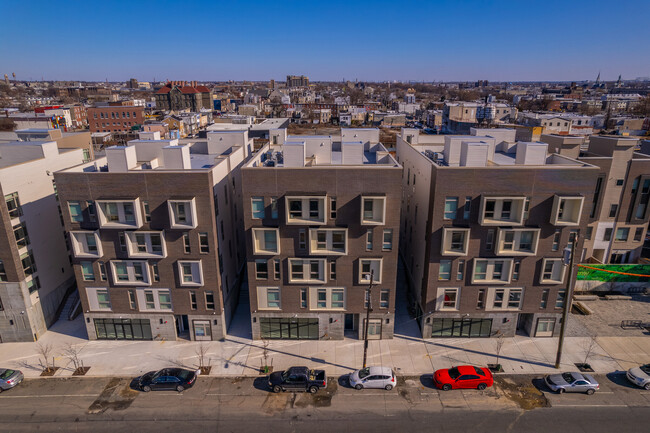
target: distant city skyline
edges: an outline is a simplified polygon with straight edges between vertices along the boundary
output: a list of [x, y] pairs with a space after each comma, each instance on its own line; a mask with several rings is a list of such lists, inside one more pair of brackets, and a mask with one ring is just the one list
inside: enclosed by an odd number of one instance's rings
[[348, 2], [334, 0], [326, 3], [287, 1], [275, 5], [262, 1], [221, 3], [200, 0], [178, 3], [165, 0], [132, 2], [117, 0], [102, 9], [93, 4], [72, 2], [53, 8], [51, 2], [14, 2], [3, 6], [5, 42], [0, 49], [0, 76], [15, 74], [18, 80], [125, 81], [133, 77], [139, 80], [262, 81], [272, 79], [283, 81], [287, 75], [306, 75], [313, 81], [477, 81], [594, 81], [600, 71], [601, 81], [628, 80], [650, 76], [650, 52], [644, 19], [650, 14], [650, 2], [639, 0], [622, 0], [615, 3], [603, 0], [562, 2], [474, 1], [389, 2], [384, 0]]

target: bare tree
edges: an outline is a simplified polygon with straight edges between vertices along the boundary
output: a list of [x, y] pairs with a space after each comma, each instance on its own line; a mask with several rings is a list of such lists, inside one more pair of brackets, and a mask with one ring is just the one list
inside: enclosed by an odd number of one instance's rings
[[65, 348], [63, 352], [64, 356], [72, 363], [73, 363], [75, 371], [79, 369], [83, 365], [79, 358], [79, 354], [81, 350], [80, 348], [75, 346], [69, 343]]
[[583, 341], [582, 345], [584, 349], [585, 355], [584, 361], [583, 363], [585, 366], [588, 365], [588, 360], [589, 358], [593, 353], [597, 346], [596, 335], [591, 335], [588, 340]]
[[[53, 347], [51, 343], [46, 344], [39, 342], [36, 347], [37, 354], [41, 356], [41, 361], [43, 366], [45, 370], [50, 370], [50, 365], [49, 360], [52, 355], [53, 351]], [[52, 368], [54, 363], [54, 361], [52, 358]]]
[[263, 340], [262, 347], [262, 355], [263, 361], [262, 370], [265, 374], [269, 372], [269, 368], [270, 366], [268, 362], [269, 349], [268, 349], [270, 342], [269, 340]]
[[497, 368], [499, 365], [500, 354], [504, 343], [505, 342], [505, 338], [504, 334], [499, 334], [496, 338], [495, 347]]
[[206, 367], [205, 362], [206, 356], [208, 351], [208, 347], [203, 342], [199, 344], [199, 345], [195, 350], [196, 356], [197, 354], [199, 364], [199, 368], [203, 368]]

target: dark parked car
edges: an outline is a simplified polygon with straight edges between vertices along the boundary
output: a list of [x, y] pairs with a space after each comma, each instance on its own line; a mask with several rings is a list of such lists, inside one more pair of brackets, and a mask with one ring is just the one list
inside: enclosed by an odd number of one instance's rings
[[5, 369], [0, 368], [0, 392], [10, 389], [14, 387], [23, 381], [24, 377], [23, 373], [19, 370]]
[[141, 390], [145, 392], [148, 392], [152, 390], [174, 390], [180, 392], [193, 386], [199, 373], [199, 370], [194, 371], [178, 368], [168, 368], [157, 371], [158, 372], [153, 371], [145, 374], [139, 378], [138, 385]]
[[321, 388], [326, 387], [327, 383], [326, 374], [324, 370], [311, 370], [306, 367], [292, 367], [287, 370], [275, 372], [270, 375], [267, 383], [273, 392], [278, 393], [282, 391], [301, 392], [306, 392], [315, 393]]

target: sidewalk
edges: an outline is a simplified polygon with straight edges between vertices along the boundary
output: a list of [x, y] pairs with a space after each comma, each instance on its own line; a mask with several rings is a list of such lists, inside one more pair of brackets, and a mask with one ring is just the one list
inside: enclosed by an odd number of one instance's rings
[[[67, 344], [78, 347], [83, 365], [91, 367], [87, 376], [132, 376], [169, 366], [198, 367], [197, 348], [203, 343], [208, 349], [206, 357], [212, 367], [210, 376], [256, 376], [262, 362], [263, 342], [250, 340], [250, 319], [248, 303], [242, 303], [238, 308], [225, 341], [204, 342], [172, 341], [89, 341], [86, 336], [82, 316], [71, 322], [58, 322], [38, 341], [43, 344], [52, 344], [58, 368], [55, 377], [72, 376], [72, 364], [62, 354]], [[414, 320], [408, 317], [405, 299], [397, 303], [395, 339], [369, 341], [368, 364], [391, 366], [400, 374], [409, 375], [430, 374], [436, 369], [462, 364], [484, 365], [496, 362], [496, 339], [443, 338], [424, 340], [419, 337], [419, 329]], [[329, 375], [342, 375], [362, 366], [363, 342], [352, 338], [339, 341], [269, 341], [268, 358], [276, 371], [295, 365], [305, 365], [326, 370]], [[553, 372], [558, 338], [535, 338], [517, 336], [505, 339], [499, 360], [507, 374], [541, 374]], [[623, 370], [650, 362], [650, 336], [610, 337], [606, 336], [595, 339], [597, 343], [588, 360], [597, 374]], [[21, 369], [28, 377], [38, 377], [42, 371], [37, 353], [37, 343], [3, 343], [0, 347], [0, 367]], [[565, 341], [561, 370], [577, 370], [573, 362], [584, 362], [586, 349], [590, 342], [590, 337], [567, 337]]]

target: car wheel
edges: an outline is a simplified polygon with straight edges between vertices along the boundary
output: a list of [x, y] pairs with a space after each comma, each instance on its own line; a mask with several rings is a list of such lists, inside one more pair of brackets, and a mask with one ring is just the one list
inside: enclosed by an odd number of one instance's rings
[[390, 385], [386, 385], [385, 388], [388, 392], [389, 391], [393, 389], [393, 386], [389, 384]]
[[278, 385], [274, 385], [272, 389], [274, 393], [280, 393], [282, 390], [280, 386]]
[[587, 395], [591, 395], [594, 394], [595, 390], [593, 389], [588, 389], [586, 392]]
[[558, 388], [557, 393], [559, 394], [563, 394], [565, 391], [565, 389], [563, 388]]
[[363, 389], [363, 385], [359, 384], [358, 384], [353, 387], [357, 390], [359, 390]]
[[442, 386], [442, 390], [447, 391], [451, 390], [452, 388], [453, 387], [449, 384], [445, 384]]
[[151, 387], [150, 386], [146, 386], [146, 385], [142, 387], [142, 391], [145, 392], [149, 392], [151, 391]]
[[183, 391], [184, 389], [184, 387], [180, 385], [179, 384], [176, 388], [177, 392], [179, 392], [179, 393]]
[[487, 387], [488, 386], [484, 383], [480, 383], [479, 385], [478, 383], [477, 389], [483, 391], [481, 390], [485, 390]]
[[646, 390], [650, 390], [650, 382], [648, 382], [644, 385], [644, 389]]
[[316, 386], [312, 386], [309, 388], [309, 392], [312, 394], [314, 394], [318, 391], [318, 387]]

